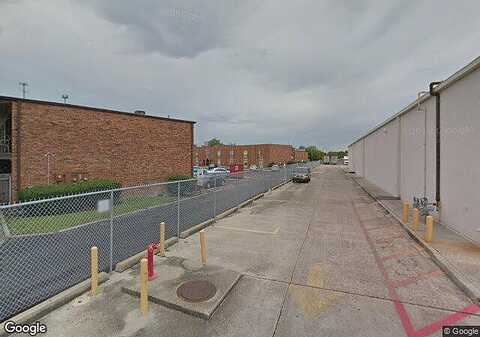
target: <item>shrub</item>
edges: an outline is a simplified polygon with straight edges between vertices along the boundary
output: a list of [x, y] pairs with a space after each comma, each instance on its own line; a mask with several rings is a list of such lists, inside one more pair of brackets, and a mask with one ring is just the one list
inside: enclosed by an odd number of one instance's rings
[[109, 180], [94, 180], [90, 181], [86, 181], [68, 184], [57, 184], [45, 186], [39, 186], [29, 187], [21, 191], [18, 196], [19, 201], [24, 201], [44, 199], [69, 195], [79, 194], [120, 188], [121, 184], [117, 182]]
[[187, 180], [192, 179], [192, 177], [187, 175], [175, 175], [168, 177], [167, 181], [171, 182], [176, 181], [183, 180]]

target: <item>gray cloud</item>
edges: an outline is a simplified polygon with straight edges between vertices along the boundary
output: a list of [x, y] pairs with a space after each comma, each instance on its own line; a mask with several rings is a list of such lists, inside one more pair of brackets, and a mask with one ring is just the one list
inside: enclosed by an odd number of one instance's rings
[[240, 24], [242, 13], [248, 14], [247, 10], [252, 8], [247, 1], [219, 0], [200, 2], [181, 0], [166, 0], [162, 1], [150, 0], [139, 1], [140, 3], [127, 0], [117, 0], [113, 6], [110, 2], [86, 0], [86, 2], [98, 11], [101, 16], [115, 24], [123, 26], [125, 30], [125, 34], [135, 41], [134, 46], [144, 52], [159, 52], [172, 57], [183, 57], [192, 58], [203, 52], [213, 49], [226, 47], [230, 43], [229, 38], [235, 29], [236, 25]]
[[18, 81], [29, 81], [29, 98], [60, 101], [61, 93], [69, 93], [72, 103], [131, 110], [142, 108], [153, 114], [197, 120], [196, 136], [198, 143], [213, 137], [236, 143], [270, 142], [300, 145], [314, 144], [326, 148], [342, 147], [413, 100], [419, 90], [425, 90], [429, 81], [443, 79], [477, 56], [477, 42], [480, 37], [480, 23], [476, 17], [480, 3], [464, 0], [454, 2], [426, 0], [413, 2], [373, 0], [346, 1], [214, 0], [210, 1], [174, 0], [107, 1], [93, 0], [50, 0], [46, 2], [25, 0], [21, 1], [0, 1], [0, 95], [19, 95]]

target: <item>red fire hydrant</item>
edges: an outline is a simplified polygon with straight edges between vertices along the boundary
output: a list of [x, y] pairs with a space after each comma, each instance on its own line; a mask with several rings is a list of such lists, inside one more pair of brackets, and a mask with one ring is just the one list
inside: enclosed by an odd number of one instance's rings
[[148, 280], [150, 281], [154, 279], [155, 279], [156, 275], [154, 270], [153, 259], [155, 252], [156, 248], [157, 250], [157, 245], [153, 244], [150, 244], [148, 247], [147, 252], [147, 256], [148, 276]]

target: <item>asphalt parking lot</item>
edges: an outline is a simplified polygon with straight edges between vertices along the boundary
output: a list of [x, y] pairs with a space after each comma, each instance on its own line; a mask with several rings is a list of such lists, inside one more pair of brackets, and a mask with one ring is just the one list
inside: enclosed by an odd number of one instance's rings
[[[39, 320], [48, 326], [48, 336], [310, 336], [442, 336], [442, 326], [451, 324], [480, 325], [479, 308], [441, 271], [419, 245], [410, 238], [396, 221], [391, 217], [338, 167], [321, 166], [313, 170], [310, 184], [288, 184], [270, 193], [234, 214], [219, 221], [206, 229], [208, 258], [208, 264], [241, 272], [243, 276], [209, 321], [152, 303], [148, 315], [141, 316], [137, 299], [121, 291], [121, 284], [139, 276], [136, 269], [120, 273], [113, 273], [110, 281], [101, 286], [100, 294], [94, 297], [83, 295]], [[170, 248], [167, 256], [184, 258], [195, 261], [199, 259], [199, 235], [193, 235]]]

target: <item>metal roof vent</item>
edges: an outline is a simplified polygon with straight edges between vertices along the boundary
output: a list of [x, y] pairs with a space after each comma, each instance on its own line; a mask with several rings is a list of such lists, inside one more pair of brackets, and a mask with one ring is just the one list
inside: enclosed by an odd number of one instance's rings
[[139, 115], [144, 115], [147, 113], [143, 110], [136, 110], [135, 109], [134, 114]]

